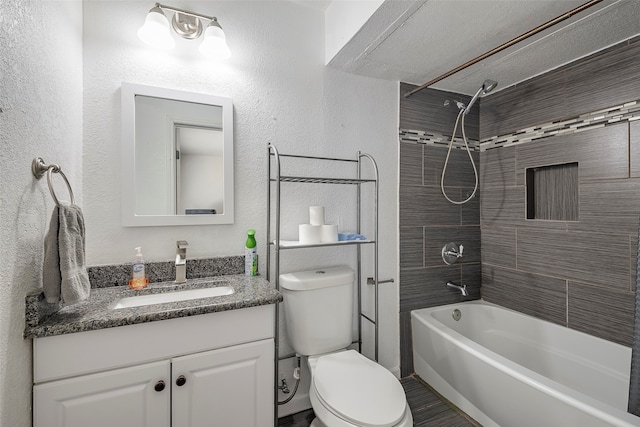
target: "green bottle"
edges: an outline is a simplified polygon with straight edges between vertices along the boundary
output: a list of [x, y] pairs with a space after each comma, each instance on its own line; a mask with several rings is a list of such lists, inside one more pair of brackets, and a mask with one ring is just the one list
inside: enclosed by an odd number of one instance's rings
[[250, 276], [258, 276], [258, 263], [257, 246], [255, 238], [255, 230], [251, 229], [247, 231], [247, 238], [245, 246], [245, 275]]

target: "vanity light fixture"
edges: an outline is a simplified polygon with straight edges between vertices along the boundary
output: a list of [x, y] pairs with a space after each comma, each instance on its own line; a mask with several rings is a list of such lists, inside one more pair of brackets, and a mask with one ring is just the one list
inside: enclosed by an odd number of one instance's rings
[[[154, 7], [149, 11], [143, 25], [138, 31], [139, 38], [151, 46], [168, 49], [175, 45], [170, 29], [173, 28], [174, 32], [185, 39], [193, 40], [199, 38], [203, 33], [203, 21], [209, 23], [204, 31], [203, 39], [198, 50], [206, 57], [212, 59], [226, 59], [232, 56], [226, 42], [226, 37], [216, 17], [211, 17], [181, 9], [156, 3]], [[170, 26], [165, 10], [174, 12]]]

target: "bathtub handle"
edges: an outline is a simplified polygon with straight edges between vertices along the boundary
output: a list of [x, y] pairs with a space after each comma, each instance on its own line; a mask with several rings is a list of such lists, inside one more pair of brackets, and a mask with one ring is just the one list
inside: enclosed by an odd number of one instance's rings
[[451, 242], [444, 245], [441, 252], [442, 258], [445, 264], [450, 265], [454, 263], [463, 256], [464, 247], [462, 244], [458, 245], [454, 242]]

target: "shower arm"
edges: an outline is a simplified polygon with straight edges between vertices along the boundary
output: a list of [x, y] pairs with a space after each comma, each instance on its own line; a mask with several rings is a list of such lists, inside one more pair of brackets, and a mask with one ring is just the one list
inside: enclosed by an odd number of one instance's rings
[[464, 109], [463, 114], [465, 116], [469, 113], [470, 109], [480, 96], [481, 94], [484, 90], [484, 85], [480, 87], [480, 88], [475, 94], [472, 98], [468, 104]]
[[412, 90], [404, 94], [404, 97], [407, 98], [415, 93], [420, 91], [446, 78], [483, 60], [490, 56], [503, 50], [540, 32], [577, 14], [601, 2], [603, 0], [590, 0], [590, 1], [540, 25], [525, 33], [520, 35], [509, 41], [447, 72]]

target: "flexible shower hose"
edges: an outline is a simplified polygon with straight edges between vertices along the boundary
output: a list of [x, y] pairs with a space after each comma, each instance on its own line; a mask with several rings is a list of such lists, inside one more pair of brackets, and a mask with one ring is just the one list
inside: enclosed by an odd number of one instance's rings
[[[456, 119], [452, 135], [448, 148], [448, 150], [442, 172], [440, 185], [443, 196], [450, 202], [457, 205], [461, 205], [466, 203], [474, 197], [478, 188], [478, 173], [468, 145], [464, 127], [465, 115], [464, 116], [465, 109], [460, 109], [460, 110]], [[475, 179], [475, 184], [473, 192], [469, 197], [462, 201], [455, 201], [448, 197], [445, 191], [444, 184], [445, 175], [448, 163], [459, 121], [462, 115], [462, 120], [461, 127], [463, 139], [467, 152], [473, 168]]]

